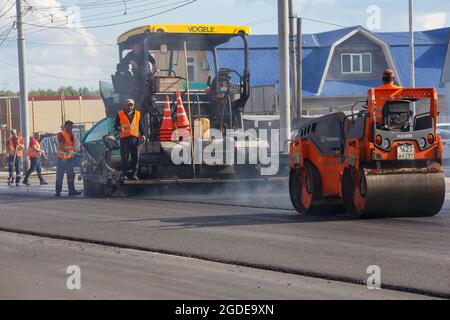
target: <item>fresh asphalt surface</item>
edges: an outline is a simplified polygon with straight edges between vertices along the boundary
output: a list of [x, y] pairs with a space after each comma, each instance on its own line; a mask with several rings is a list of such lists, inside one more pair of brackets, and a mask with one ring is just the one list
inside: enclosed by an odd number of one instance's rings
[[[216, 188], [207, 192], [190, 188], [155, 189], [133, 198], [98, 199], [72, 198], [54, 199], [52, 187], [10, 187], [0, 184], [0, 276], [1, 298], [133, 298], [290, 299], [317, 298], [360, 299], [390, 299], [430, 297], [450, 298], [450, 194], [447, 199], [443, 211], [434, 218], [403, 218], [372, 220], [351, 220], [346, 214], [337, 212], [320, 215], [301, 216], [292, 210], [285, 187], [269, 188]], [[80, 265], [87, 283], [79, 293], [66, 292], [64, 272], [68, 265]], [[380, 267], [384, 290], [370, 291], [363, 284], [369, 276], [366, 271], [372, 264]]]

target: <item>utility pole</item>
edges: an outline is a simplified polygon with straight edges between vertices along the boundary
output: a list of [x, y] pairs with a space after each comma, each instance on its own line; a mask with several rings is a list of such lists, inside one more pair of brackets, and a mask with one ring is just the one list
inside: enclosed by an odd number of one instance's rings
[[[16, 7], [17, 19], [16, 23], [18, 35], [18, 56], [19, 70], [20, 92], [20, 116], [21, 134], [24, 140], [25, 151], [28, 147], [29, 131], [28, 100], [27, 77], [26, 51], [26, 47], [24, 34], [23, 29], [23, 13], [22, 9], [23, 9], [21, 0], [16, 0]], [[28, 159], [25, 155], [23, 163], [25, 169], [29, 168], [28, 167]]]
[[411, 70], [410, 68], [411, 72], [410, 84], [411, 88], [415, 88], [415, 62], [414, 33], [413, 2], [413, 0], [409, 0], [409, 23], [410, 43], [410, 54], [411, 60], [410, 59]]
[[[297, 69], [296, 48], [295, 23], [296, 19], [295, 12], [295, 0], [289, 0], [289, 35], [290, 49], [289, 47], [290, 53], [290, 75], [291, 93], [292, 97], [291, 102], [293, 106], [297, 106]], [[294, 113], [298, 118], [299, 115], [295, 113], [296, 109], [294, 109]]]
[[297, 103], [296, 107], [297, 111], [297, 117], [303, 117], [303, 91], [302, 93], [303, 87], [303, 67], [302, 62], [303, 64], [302, 58], [303, 60], [302, 52], [303, 48], [302, 25], [302, 19], [300, 16], [297, 20]]
[[[409, 20], [410, 52], [410, 86], [411, 88], [415, 88], [416, 84], [415, 83], [415, 52], [414, 33], [414, 29], [413, 4], [413, 0], [409, 0]], [[413, 102], [413, 119], [415, 119], [417, 112], [416, 108], [416, 104], [417, 103]]]
[[287, 153], [288, 145], [287, 141], [290, 139], [291, 131], [291, 116], [290, 111], [291, 107], [290, 100], [289, 65], [289, 48], [288, 25], [288, 0], [278, 0], [278, 25], [279, 47], [279, 80], [280, 86], [279, 90], [280, 98], [280, 151]]

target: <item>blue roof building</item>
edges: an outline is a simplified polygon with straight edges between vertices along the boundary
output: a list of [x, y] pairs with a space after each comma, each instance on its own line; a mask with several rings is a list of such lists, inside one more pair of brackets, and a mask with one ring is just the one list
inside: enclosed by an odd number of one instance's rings
[[[410, 81], [410, 69], [409, 34], [405, 32], [385, 33], [374, 33], [360, 26], [356, 26], [322, 33], [303, 35], [303, 94], [306, 99], [311, 98], [364, 97], [369, 89], [380, 85], [383, 70], [389, 67], [396, 72], [398, 84], [407, 87]], [[415, 33], [416, 87], [437, 87], [440, 94], [446, 93], [445, 83], [449, 83], [447, 90], [450, 94], [450, 52], [449, 48], [450, 28], [445, 28]], [[251, 80], [252, 87], [278, 85], [278, 35], [249, 35]], [[219, 66], [235, 69], [242, 68], [242, 41], [236, 39], [218, 48]], [[211, 64], [212, 57], [208, 56]]]

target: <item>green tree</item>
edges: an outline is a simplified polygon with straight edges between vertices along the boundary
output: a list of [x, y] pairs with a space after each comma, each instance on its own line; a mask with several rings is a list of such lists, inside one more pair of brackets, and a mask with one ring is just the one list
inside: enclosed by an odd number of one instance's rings
[[0, 90], [0, 96], [5, 97], [18, 96], [18, 92], [10, 91], [12, 90]]

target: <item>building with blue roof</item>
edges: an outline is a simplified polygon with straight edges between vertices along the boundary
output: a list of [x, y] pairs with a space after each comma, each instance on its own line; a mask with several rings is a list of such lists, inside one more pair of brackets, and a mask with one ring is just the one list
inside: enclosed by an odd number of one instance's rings
[[[315, 110], [321, 110], [348, 105], [365, 97], [369, 89], [380, 85], [383, 69], [390, 68], [396, 72], [398, 85], [408, 87], [410, 82], [410, 69], [409, 34], [405, 32], [385, 33], [375, 33], [359, 26], [315, 34], [303, 35], [303, 90], [305, 110], [311, 113]], [[437, 87], [441, 99], [440, 106], [442, 116], [450, 115], [450, 98], [445, 99], [450, 92], [450, 52], [449, 47], [450, 27], [435, 30], [415, 32], [416, 87]], [[250, 35], [249, 39], [250, 55], [251, 83], [252, 87], [278, 86], [278, 35]], [[242, 68], [242, 41], [236, 38], [218, 48], [219, 66], [234, 69]], [[208, 61], [212, 65], [212, 56], [208, 55]], [[445, 106], [446, 99], [449, 106]]]

